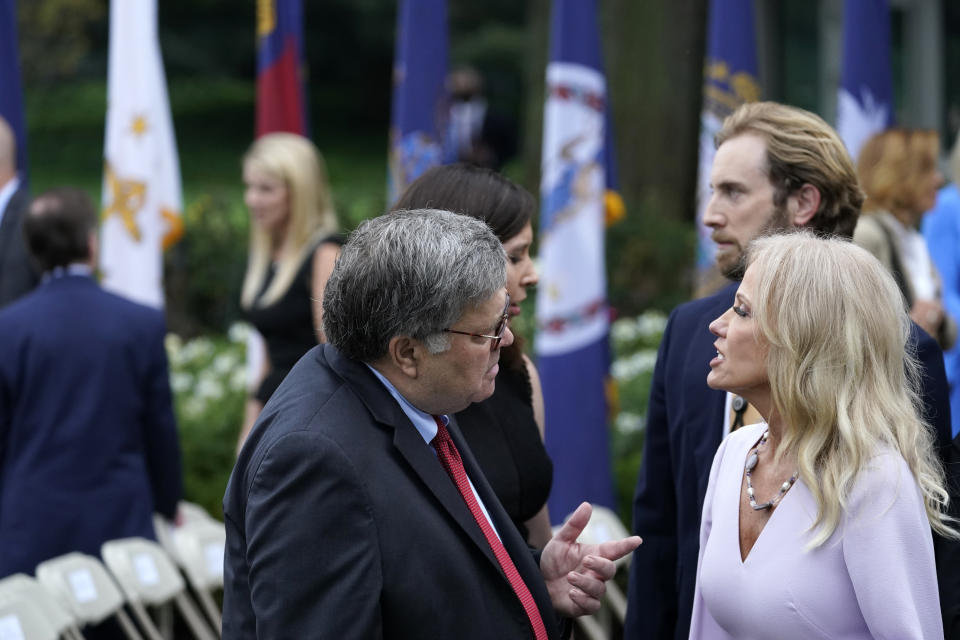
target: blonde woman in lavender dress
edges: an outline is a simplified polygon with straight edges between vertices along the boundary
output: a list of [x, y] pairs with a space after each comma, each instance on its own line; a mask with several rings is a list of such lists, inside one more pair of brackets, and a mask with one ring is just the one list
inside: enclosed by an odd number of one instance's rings
[[711, 324], [717, 351], [706, 380], [711, 387], [738, 393], [758, 409], [766, 422], [741, 428], [726, 439], [715, 456], [703, 509], [700, 550], [690, 639], [938, 639], [943, 637], [930, 527], [953, 538], [957, 535], [944, 515], [946, 497], [941, 469], [933, 453], [931, 432], [918, 416], [913, 378], [915, 365], [904, 353], [910, 324], [896, 283], [877, 260], [850, 242], [795, 233], [756, 240], [749, 249], [749, 265], [732, 308]]

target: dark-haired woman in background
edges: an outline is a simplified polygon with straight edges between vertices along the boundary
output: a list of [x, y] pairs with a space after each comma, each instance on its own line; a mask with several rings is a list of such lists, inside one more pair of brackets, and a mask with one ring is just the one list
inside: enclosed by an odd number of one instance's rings
[[[502, 349], [495, 391], [491, 397], [456, 414], [455, 418], [485, 474], [507, 512], [531, 545], [541, 548], [552, 537], [546, 503], [552, 483], [552, 464], [544, 447], [543, 399], [538, 374], [532, 362], [523, 352], [521, 339]], [[527, 287], [537, 284], [537, 275], [529, 252], [533, 237], [531, 218], [537, 204], [531, 194], [498, 173], [463, 163], [432, 168], [410, 184], [394, 206], [394, 210], [428, 208], [443, 209], [477, 218], [487, 223], [502, 242], [507, 256], [508, 289], [511, 317], [520, 313], [520, 304], [527, 296]]]

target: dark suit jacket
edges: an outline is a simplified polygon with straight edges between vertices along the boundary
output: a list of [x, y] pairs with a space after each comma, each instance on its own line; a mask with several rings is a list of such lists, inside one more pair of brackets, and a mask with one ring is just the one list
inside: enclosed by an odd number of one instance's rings
[[[960, 542], [946, 539], [939, 536], [934, 536], [934, 547], [937, 566], [938, 582], [945, 638], [951, 640], [960, 640]], [[948, 488], [951, 500], [949, 513], [952, 517], [960, 519], [960, 434], [953, 441], [948, 450], [945, 461]]]
[[[712, 296], [681, 305], [671, 314], [660, 346], [650, 394], [643, 459], [633, 504], [633, 531], [645, 540], [635, 553], [630, 569], [629, 602], [625, 636], [628, 640], [666, 640], [688, 638], [698, 557], [701, 513], [713, 458], [721, 442], [726, 392], [709, 388], [706, 383], [710, 359], [715, 355], [714, 338], [707, 325], [731, 306], [738, 284], [734, 282]], [[929, 412], [927, 419], [935, 426], [940, 447], [945, 447], [950, 438], [949, 399], [941, 351], [932, 338], [914, 324], [911, 339], [925, 372], [921, 399]]]
[[155, 510], [172, 517], [181, 494], [181, 469], [164, 346], [164, 321], [161, 313], [102, 291], [90, 277], [71, 275], [49, 279], [31, 293], [0, 311], [0, 558], [0, 577], [16, 571], [32, 572], [40, 561], [75, 550], [98, 556], [103, 541], [130, 536], [154, 537], [152, 519]]
[[0, 307], [3, 307], [33, 289], [39, 281], [39, 276], [28, 256], [22, 230], [22, 222], [30, 200], [25, 188], [20, 187], [12, 196], [0, 220]]
[[[296, 365], [266, 405], [240, 455], [226, 491], [224, 509], [227, 532], [223, 626], [224, 638], [358, 638], [505, 639], [533, 637], [526, 615], [452, 480], [395, 400], [364, 364], [343, 357], [332, 345], [315, 346]], [[557, 621], [537, 562], [491, 490], [455, 424], [449, 430], [463, 458], [464, 466], [518, 570], [535, 599], [551, 639], [558, 637]]]

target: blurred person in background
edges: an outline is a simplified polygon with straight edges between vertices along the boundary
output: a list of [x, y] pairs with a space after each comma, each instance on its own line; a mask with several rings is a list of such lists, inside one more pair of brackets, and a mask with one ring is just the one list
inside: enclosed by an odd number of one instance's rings
[[790, 640], [888, 637], [919, 640], [943, 637], [931, 529], [950, 538], [958, 537], [944, 513], [947, 501], [942, 468], [935, 453], [933, 430], [922, 420], [918, 394], [919, 366], [906, 352], [911, 327], [895, 282], [881, 264], [862, 249], [840, 238], [821, 239], [806, 231], [757, 239], [747, 248], [748, 266], [732, 306], [710, 324], [716, 350], [706, 381], [710, 387], [740, 394], [758, 409], [763, 421], [739, 429], [724, 440], [714, 458], [703, 508], [691, 640], [775, 637]]
[[[504, 507], [528, 543], [542, 548], [552, 536], [546, 503], [552, 483], [553, 466], [544, 446], [544, 406], [539, 376], [533, 362], [523, 353], [523, 342], [518, 336], [512, 345], [502, 347], [496, 388], [492, 396], [456, 413], [454, 417]], [[529, 192], [494, 171], [464, 164], [434, 167], [410, 184], [394, 206], [394, 210], [436, 208], [471, 216], [486, 223], [502, 243], [507, 255], [507, 291], [510, 297], [509, 315], [515, 318], [521, 311], [520, 303], [528, 297], [527, 288], [536, 285], [538, 278], [530, 253], [533, 236], [531, 220], [536, 207], [535, 199]]]
[[499, 171], [503, 165], [516, 154], [517, 146], [516, 126], [509, 118], [496, 111], [489, 105], [485, 94], [484, 79], [474, 67], [465, 66], [454, 70], [448, 74], [445, 83], [450, 102], [446, 135], [444, 141], [444, 159], [445, 163], [462, 162]]
[[153, 513], [175, 520], [177, 503], [182, 493], [181, 459], [169, 384], [163, 313], [102, 290], [92, 276], [97, 260], [97, 215], [88, 196], [78, 189], [60, 187], [36, 197], [23, 223], [28, 250], [45, 274], [38, 288], [0, 311], [0, 463], [0, 577], [17, 572], [33, 573], [37, 563], [73, 551], [99, 556], [101, 545], [108, 540], [136, 536], [155, 539]]
[[[943, 306], [946, 314], [955, 319], [960, 318], [960, 187], [960, 135], [951, 155], [952, 182], [938, 192], [935, 206], [923, 217], [922, 231], [931, 258], [941, 279]], [[950, 387], [952, 430], [954, 436], [960, 435], [960, 346], [955, 343], [953, 347], [945, 351], [944, 356], [946, 371]]]
[[33, 289], [39, 281], [39, 275], [29, 259], [23, 238], [23, 218], [29, 202], [29, 197], [17, 174], [16, 157], [16, 143], [14, 134], [8, 123], [0, 116], [0, 308]]
[[928, 251], [926, 242], [918, 230], [923, 214], [933, 207], [943, 179], [938, 169], [939, 140], [935, 131], [896, 128], [879, 133], [869, 139], [860, 152], [857, 169], [861, 185], [866, 195], [863, 211], [854, 233], [854, 241], [874, 255], [893, 275], [909, 308], [911, 319], [937, 340], [942, 350], [951, 348], [956, 340], [957, 326], [954, 318], [944, 309], [939, 275]]
[[242, 445], [263, 407], [297, 360], [313, 346], [324, 341], [321, 304], [324, 288], [340, 250], [342, 239], [336, 232], [338, 227], [324, 162], [317, 148], [304, 137], [289, 133], [271, 133], [258, 138], [243, 158], [244, 201], [251, 215], [251, 234], [248, 263], [242, 290], [241, 303], [245, 317], [264, 338], [266, 349], [253, 394], [248, 398], [238, 448]]

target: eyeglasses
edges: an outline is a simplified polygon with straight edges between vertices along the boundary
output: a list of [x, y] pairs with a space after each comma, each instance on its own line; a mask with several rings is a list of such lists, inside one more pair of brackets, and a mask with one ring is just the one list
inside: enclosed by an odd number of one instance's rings
[[506, 295], [506, 303], [503, 312], [498, 322], [494, 328], [494, 335], [480, 334], [446, 328], [441, 330], [444, 332], [470, 336], [473, 337], [485, 338], [491, 340], [491, 351], [496, 350], [500, 344], [508, 323], [509, 317], [510, 296]]

